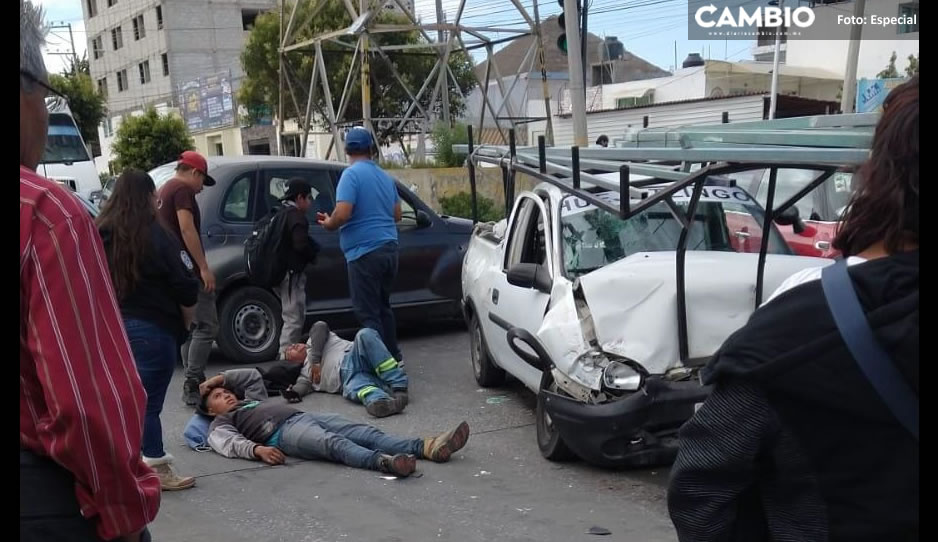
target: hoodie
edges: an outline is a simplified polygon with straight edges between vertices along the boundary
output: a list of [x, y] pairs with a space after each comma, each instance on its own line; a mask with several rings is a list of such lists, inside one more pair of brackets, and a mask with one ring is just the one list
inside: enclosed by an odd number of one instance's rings
[[[831, 541], [918, 540], [918, 443], [894, 417], [852, 358], [833, 320], [818, 279], [783, 292], [754, 313], [747, 325], [730, 336], [701, 373], [704, 383], [715, 385], [711, 396], [680, 432], [680, 450], [671, 474], [668, 506], [681, 541], [728, 540], [790, 540]], [[919, 389], [919, 287], [918, 250], [850, 266], [849, 273], [874, 334], [916, 394]]]

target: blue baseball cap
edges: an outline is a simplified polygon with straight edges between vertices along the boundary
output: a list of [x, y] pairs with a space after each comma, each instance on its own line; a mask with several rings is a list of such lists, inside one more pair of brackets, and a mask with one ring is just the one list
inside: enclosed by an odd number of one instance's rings
[[354, 127], [347, 132], [345, 140], [345, 147], [347, 151], [370, 151], [373, 145], [373, 139], [369, 131], [362, 127]]

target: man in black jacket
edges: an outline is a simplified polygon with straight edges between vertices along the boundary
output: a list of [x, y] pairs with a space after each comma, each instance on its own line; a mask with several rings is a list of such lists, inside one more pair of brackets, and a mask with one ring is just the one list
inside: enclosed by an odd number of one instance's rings
[[282, 245], [287, 263], [287, 273], [280, 286], [279, 291], [282, 308], [282, 316], [283, 324], [280, 336], [280, 358], [284, 357], [286, 348], [295, 343], [301, 342], [303, 325], [305, 321], [306, 305], [306, 280], [305, 269], [308, 264], [314, 263], [319, 248], [317, 243], [309, 237], [309, 224], [306, 214], [313, 202], [311, 186], [301, 178], [292, 178], [287, 183], [287, 190], [282, 199], [287, 214]]
[[[681, 541], [907, 541], [919, 539], [919, 450], [917, 429], [907, 429], [909, 419], [894, 412], [848, 349], [829, 308], [817, 268], [794, 275], [719, 350], [702, 373], [704, 383], [715, 385], [711, 396], [680, 432], [680, 451], [672, 470], [668, 499], [670, 513]], [[919, 85], [916, 77], [889, 93], [872, 144], [871, 157], [855, 178], [855, 192], [833, 245], [848, 259], [849, 276], [873, 335], [899, 375], [895, 379], [909, 390], [908, 398], [917, 405], [919, 389]]]

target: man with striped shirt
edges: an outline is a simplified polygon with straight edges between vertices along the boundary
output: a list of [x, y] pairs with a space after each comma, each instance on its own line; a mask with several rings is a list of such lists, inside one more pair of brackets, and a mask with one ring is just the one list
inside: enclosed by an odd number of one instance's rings
[[51, 92], [40, 50], [44, 37], [41, 10], [28, 0], [21, 0], [20, 15], [20, 374], [20, 540], [92, 541], [111, 540], [136, 541], [150, 539], [145, 526], [154, 519], [160, 504], [160, 480], [141, 460], [141, 441], [146, 397], [137, 373], [114, 296], [101, 241], [91, 217], [79, 201], [59, 185], [34, 173], [44, 150], [48, 119], [44, 98]]

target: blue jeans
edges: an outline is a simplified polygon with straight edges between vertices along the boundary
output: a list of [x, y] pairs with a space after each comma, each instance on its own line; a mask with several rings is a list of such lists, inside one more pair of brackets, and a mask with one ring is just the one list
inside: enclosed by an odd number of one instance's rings
[[422, 457], [423, 439], [406, 439], [388, 435], [370, 425], [352, 422], [335, 414], [315, 413], [301, 413], [293, 416], [282, 424], [279, 448], [288, 456], [304, 459], [324, 459], [342, 463], [357, 468], [377, 469], [377, 461], [381, 454], [392, 455], [402, 453], [411, 454]]
[[124, 323], [138, 372], [147, 396], [142, 445], [142, 453], [147, 458], [159, 458], [165, 455], [163, 446], [160, 416], [163, 406], [165, 396], [175, 369], [178, 349], [178, 343], [172, 334], [158, 326], [143, 320], [127, 318]]
[[343, 397], [367, 405], [379, 399], [389, 399], [388, 392], [399, 391], [406, 391], [408, 387], [408, 378], [395, 359], [389, 352], [377, 331], [370, 328], [363, 328], [357, 333], [351, 350], [346, 355], [340, 367], [340, 376], [343, 386]]
[[350, 294], [354, 312], [362, 327], [374, 329], [379, 332], [387, 348], [398, 361], [403, 360], [397, 340], [395, 317], [391, 308], [390, 299], [392, 288], [398, 272], [398, 243], [390, 242], [348, 263], [348, 274]]

